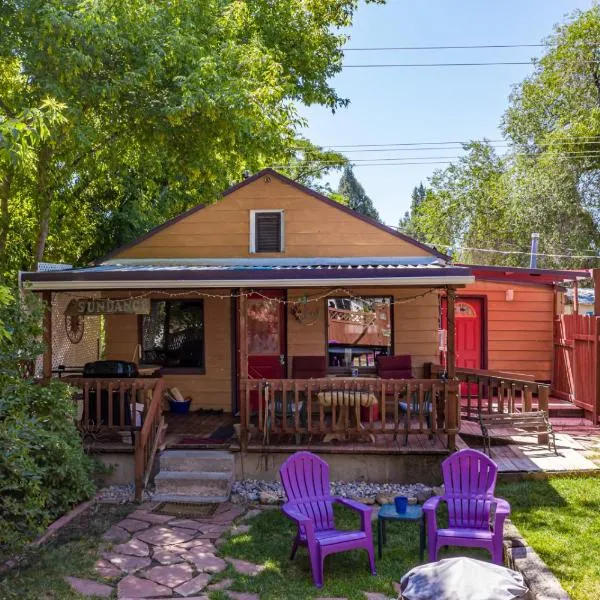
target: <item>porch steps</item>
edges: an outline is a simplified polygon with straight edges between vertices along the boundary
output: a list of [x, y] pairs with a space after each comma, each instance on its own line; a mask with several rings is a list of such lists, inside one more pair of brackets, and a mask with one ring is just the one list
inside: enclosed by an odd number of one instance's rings
[[166, 450], [161, 453], [159, 460], [159, 472], [154, 479], [156, 492], [152, 500], [173, 502], [200, 503], [225, 502], [229, 498], [234, 475], [234, 455], [226, 451], [198, 450]]

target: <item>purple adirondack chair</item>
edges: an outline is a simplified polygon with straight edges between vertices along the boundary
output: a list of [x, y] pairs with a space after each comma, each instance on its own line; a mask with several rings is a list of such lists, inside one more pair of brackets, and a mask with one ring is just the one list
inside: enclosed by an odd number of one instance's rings
[[[330, 493], [328, 464], [317, 456], [309, 452], [302, 451], [296, 453], [287, 459], [280, 469], [280, 476], [288, 501], [282, 508], [283, 513], [297, 524], [298, 530], [293, 545], [290, 559], [294, 558], [299, 545], [307, 546], [314, 583], [319, 589], [323, 584], [323, 566], [325, 557], [330, 554], [362, 548], [368, 552], [371, 574], [376, 575], [371, 519], [371, 508], [360, 503], [344, 498], [332, 497]], [[333, 503], [338, 503], [358, 512], [361, 518], [361, 531], [341, 531], [335, 529], [333, 510]]]
[[[494, 563], [503, 564], [503, 527], [505, 519], [510, 513], [510, 506], [507, 501], [494, 497], [494, 492], [498, 469], [496, 464], [484, 454], [476, 450], [466, 449], [453, 454], [442, 463], [442, 467], [445, 490], [444, 495], [432, 497], [425, 502], [423, 508], [427, 523], [429, 561], [437, 560], [439, 549], [445, 546], [480, 547], [490, 551]], [[447, 502], [449, 527], [445, 529], [437, 529], [436, 510], [440, 502]], [[493, 523], [490, 519], [492, 508], [495, 508]]]

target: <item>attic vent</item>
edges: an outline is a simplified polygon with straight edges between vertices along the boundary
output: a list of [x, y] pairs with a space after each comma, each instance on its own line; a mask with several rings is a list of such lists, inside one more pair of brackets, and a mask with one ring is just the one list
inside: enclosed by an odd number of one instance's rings
[[283, 211], [277, 210], [275, 211], [252, 211], [251, 216], [251, 230], [250, 251], [256, 253], [279, 252], [283, 252]]

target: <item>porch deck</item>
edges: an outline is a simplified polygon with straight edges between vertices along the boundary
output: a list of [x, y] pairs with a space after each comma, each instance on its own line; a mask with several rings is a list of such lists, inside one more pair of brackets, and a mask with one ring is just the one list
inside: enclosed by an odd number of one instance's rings
[[[596, 463], [592, 460], [600, 448], [600, 427], [593, 427], [591, 423], [582, 425], [583, 419], [563, 419], [552, 420], [556, 435], [557, 456], [544, 445], [537, 445], [537, 434], [515, 436], [499, 439], [492, 439], [492, 458], [498, 464], [500, 473], [511, 474], [581, 474], [600, 475], [600, 454], [597, 454]], [[464, 446], [484, 451], [479, 422], [463, 420], [461, 424], [461, 435], [460, 440]], [[584, 427], [584, 432], [577, 429]]]

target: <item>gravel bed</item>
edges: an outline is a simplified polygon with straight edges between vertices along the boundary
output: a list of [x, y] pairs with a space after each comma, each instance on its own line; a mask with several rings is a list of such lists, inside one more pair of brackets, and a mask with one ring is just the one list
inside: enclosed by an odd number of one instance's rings
[[[96, 496], [96, 501], [101, 503], [114, 504], [121, 504], [130, 503], [135, 501], [135, 487], [133, 483], [129, 484], [121, 485], [113, 485], [102, 488], [99, 490]], [[146, 489], [143, 494], [143, 501], [151, 501], [154, 491]]]
[[[330, 484], [331, 495], [357, 499], [375, 501], [378, 495], [387, 496], [406, 496], [410, 498], [418, 498], [420, 502], [429, 497], [433, 494], [432, 487], [420, 483], [410, 484], [376, 483], [370, 483], [362, 481], [335, 481]], [[263, 501], [270, 497], [273, 502], [277, 500], [281, 502], [285, 497], [281, 483], [274, 481], [252, 480], [247, 480], [233, 482], [232, 493], [241, 499], [250, 502]]]

